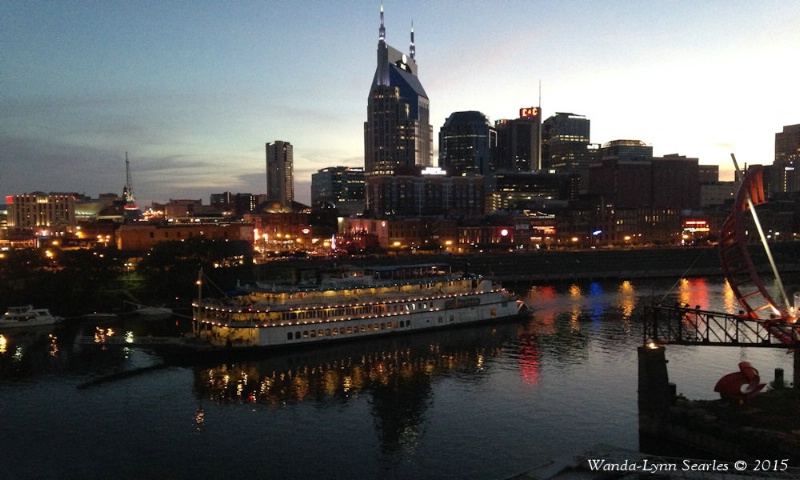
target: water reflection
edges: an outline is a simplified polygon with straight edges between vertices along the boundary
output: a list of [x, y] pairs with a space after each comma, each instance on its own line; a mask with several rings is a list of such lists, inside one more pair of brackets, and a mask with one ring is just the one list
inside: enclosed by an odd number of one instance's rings
[[509, 322], [501, 324], [372, 340], [291, 354], [270, 354], [260, 359], [220, 364], [194, 370], [194, 393], [198, 399], [211, 401], [218, 405], [236, 405], [251, 404], [267, 406], [271, 409], [307, 402], [320, 406], [343, 404], [351, 400], [363, 398], [368, 401], [384, 453], [390, 453], [413, 445], [420, 433], [423, 416], [433, 401], [432, 384], [438, 380], [448, 378], [472, 384], [484, 381], [487, 377], [488, 359], [505, 355], [507, 344], [516, 343], [523, 377], [529, 382], [537, 382], [539, 354], [532, 336], [524, 342], [511, 342], [518, 334], [519, 323]]
[[[27, 376], [57, 358], [59, 354], [59, 339], [53, 332], [52, 327], [29, 329], [0, 333], [0, 381], [5, 377], [12, 378], [18, 378]], [[41, 355], [31, 355], [31, 352], [39, 351]]]

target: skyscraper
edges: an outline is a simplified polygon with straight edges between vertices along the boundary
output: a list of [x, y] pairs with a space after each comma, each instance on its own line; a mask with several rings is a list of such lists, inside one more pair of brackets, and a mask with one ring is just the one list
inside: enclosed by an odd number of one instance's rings
[[544, 121], [542, 125], [542, 161], [544, 169], [554, 169], [560, 172], [579, 173], [582, 191], [587, 191], [589, 184], [589, 171], [591, 165], [600, 162], [600, 150], [599, 145], [590, 143], [590, 120], [584, 116], [571, 113], [558, 112]]
[[596, 154], [591, 155], [588, 148], [590, 141], [590, 121], [585, 116], [559, 112], [543, 121], [543, 161], [548, 168], [575, 170], [582, 167], [587, 168], [597, 158]]
[[541, 154], [541, 111], [539, 107], [526, 107], [520, 109], [520, 118], [512, 120], [504, 119], [495, 122], [495, 128], [497, 132], [497, 147], [494, 155], [497, 171], [519, 172], [534, 171], [542, 169]]
[[446, 120], [439, 133], [439, 167], [447, 171], [447, 175], [462, 175], [473, 174], [488, 175], [494, 170], [490, 155], [497, 143], [497, 134], [485, 115], [477, 111], [453, 112]]
[[417, 76], [413, 24], [411, 30], [411, 41], [408, 56], [386, 43], [385, 36], [383, 5], [381, 3], [379, 37], [377, 52], [377, 66], [368, 98], [367, 120], [364, 125], [365, 153], [365, 174], [393, 174], [399, 171], [405, 173], [412, 171], [415, 166], [428, 167], [432, 166], [433, 153], [432, 132], [429, 117], [429, 99]]
[[266, 144], [266, 192], [268, 201], [278, 202], [285, 207], [290, 207], [294, 199], [293, 172], [293, 146], [288, 142], [280, 141], [276, 141]]
[[795, 192], [800, 191], [800, 124], [795, 125], [784, 126], [782, 132], [775, 133], [775, 152], [774, 156], [772, 180], [774, 193], [785, 192]]

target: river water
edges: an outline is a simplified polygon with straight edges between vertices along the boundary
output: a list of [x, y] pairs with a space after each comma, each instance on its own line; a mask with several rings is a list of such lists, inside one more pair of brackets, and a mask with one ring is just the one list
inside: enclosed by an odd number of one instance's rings
[[[601, 443], [634, 450], [638, 449], [637, 384], [637, 346], [642, 344], [641, 309], [654, 300], [681, 301], [710, 310], [736, 311], [730, 288], [716, 280], [692, 279], [672, 284], [651, 281], [512, 286], [534, 310], [529, 319], [448, 331], [412, 334], [291, 353], [274, 353], [222, 363], [166, 363], [156, 355], [142, 350], [79, 352], [71, 344], [76, 330], [94, 325], [68, 326], [35, 341], [7, 335], [8, 343], [0, 348], [0, 479], [281, 479], [285, 478], [504, 479], [566, 454], [578, 454]], [[679, 393], [695, 399], [717, 399], [713, 386], [721, 376], [737, 370], [738, 361], [749, 360], [769, 382], [776, 367], [784, 368], [791, 380], [791, 357], [781, 350], [746, 348], [668, 346], [669, 374]], [[187, 319], [176, 317], [158, 325], [128, 320], [102, 327], [139, 334], [187, 329]]]

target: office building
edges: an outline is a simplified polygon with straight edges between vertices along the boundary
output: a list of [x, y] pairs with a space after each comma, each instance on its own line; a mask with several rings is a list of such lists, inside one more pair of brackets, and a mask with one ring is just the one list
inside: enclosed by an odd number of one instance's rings
[[367, 120], [364, 124], [365, 162], [365, 173], [369, 175], [374, 174], [394, 174], [398, 172], [406, 174], [414, 167], [433, 167], [433, 136], [429, 116], [429, 99], [419, 79], [415, 57], [414, 32], [412, 25], [409, 53], [403, 53], [386, 43], [383, 6], [381, 4], [379, 36], [377, 51], [377, 66], [369, 93], [367, 109]]
[[579, 175], [575, 173], [559, 173], [547, 171], [539, 171], [535, 172], [499, 172], [494, 177], [494, 187], [491, 192], [487, 192], [487, 212], [499, 210], [518, 210], [542, 208], [542, 205], [564, 203], [577, 198], [579, 193]]
[[540, 170], [542, 166], [541, 157], [541, 110], [537, 107], [526, 107], [520, 109], [520, 118], [511, 120], [506, 119], [495, 121], [495, 128], [497, 132], [497, 145], [494, 156], [497, 171], [515, 171], [520, 172]]
[[266, 170], [267, 174], [266, 191], [268, 201], [277, 202], [284, 207], [290, 207], [294, 199], [293, 168], [293, 147], [290, 142], [278, 141], [266, 143]]
[[359, 167], [351, 167], [340, 166], [321, 169], [311, 176], [311, 200], [314, 207], [325, 203], [335, 206], [341, 215], [350, 215], [362, 213], [365, 207], [365, 178], [364, 169]]
[[800, 124], [795, 125], [784, 126], [782, 132], [775, 133], [775, 149], [772, 173], [772, 193], [783, 193], [796, 192], [800, 191]]
[[584, 192], [588, 191], [590, 165], [600, 162], [600, 145], [590, 143], [590, 120], [584, 116], [571, 113], [565, 113], [559, 112], [544, 121], [542, 127], [542, 161], [544, 169], [552, 169], [558, 172], [564, 172], [577, 173], [580, 177], [580, 190]]
[[604, 205], [612, 205], [617, 208], [638, 208], [649, 207], [658, 209], [662, 208], [681, 209], [700, 207], [700, 187], [698, 159], [675, 154], [667, 155], [663, 157], [646, 159], [642, 158], [642, 151], [636, 151], [623, 149], [617, 152], [620, 157], [604, 158], [600, 164], [594, 165], [590, 168], [590, 177], [589, 192], [602, 197]]
[[714, 183], [719, 182], [719, 165], [698, 165], [699, 176], [699, 180], [701, 184], [710, 184]]
[[598, 148], [590, 149], [590, 120], [584, 116], [571, 113], [563, 113], [559, 112], [544, 121], [542, 127], [542, 157], [543, 167], [561, 170], [588, 170], [589, 165], [598, 161]]
[[489, 175], [494, 170], [491, 155], [497, 143], [497, 133], [483, 113], [476, 111], [464, 111], [453, 113], [447, 118], [439, 134], [439, 167], [452, 176], [463, 176], [471, 174]]
[[367, 196], [370, 200], [369, 209], [373, 216], [380, 218], [391, 217], [409, 217], [432, 216], [465, 217], [483, 214], [484, 181], [482, 176], [454, 177], [447, 176], [440, 169], [426, 169], [419, 175], [373, 175], [367, 179]]
[[602, 145], [600, 155], [602, 160], [613, 159], [623, 161], [631, 161], [646, 162], [652, 160], [653, 156], [653, 147], [639, 140], [615, 140]]

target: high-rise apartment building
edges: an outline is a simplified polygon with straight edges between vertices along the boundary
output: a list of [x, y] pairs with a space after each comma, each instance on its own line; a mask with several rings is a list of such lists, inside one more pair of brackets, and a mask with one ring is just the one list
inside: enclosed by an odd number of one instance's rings
[[274, 202], [278, 202], [285, 207], [290, 207], [294, 199], [293, 168], [293, 147], [290, 142], [278, 141], [266, 143], [266, 192], [268, 201]]
[[367, 120], [364, 125], [365, 157], [365, 174], [393, 174], [400, 172], [405, 174], [417, 167], [431, 167], [433, 159], [433, 135], [429, 117], [429, 99], [417, 75], [417, 65], [415, 59], [414, 30], [412, 25], [409, 53], [405, 54], [387, 44], [385, 38], [383, 6], [381, 4], [379, 36], [377, 52], [377, 66], [368, 98]]
[[488, 175], [494, 170], [491, 155], [497, 142], [497, 133], [483, 113], [476, 111], [463, 111], [453, 113], [447, 118], [439, 134], [439, 167], [446, 171], [448, 175], [457, 176], [472, 174]]
[[796, 192], [800, 191], [800, 124], [795, 125], [784, 126], [782, 132], [775, 133], [775, 150], [772, 174], [772, 193], [789, 192]]

